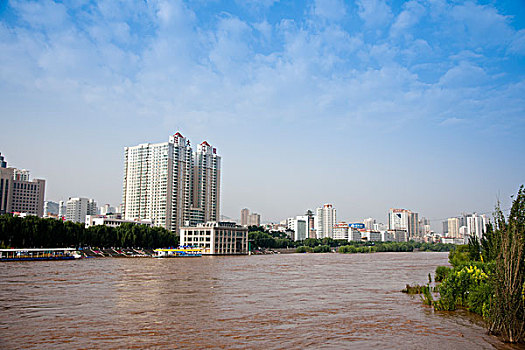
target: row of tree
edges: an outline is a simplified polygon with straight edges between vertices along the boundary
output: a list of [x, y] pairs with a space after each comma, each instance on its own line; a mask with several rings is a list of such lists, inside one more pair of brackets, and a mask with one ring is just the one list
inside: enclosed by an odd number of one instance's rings
[[118, 227], [113, 227], [98, 225], [85, 228], [84, 224], [52, 219], [44, 219], [33, 216], [22, 218], [8, 214], [0, 216], [0, 246], [6, 247], [27, 248], [34, 247], [38, 248], [55, 247], [119, 247], [123, 248], [132, 247], [154, 248], [178, 245], [178, 237], [170, 231], [160, 227], [151, 227], [144, 225], [135, 225], [127, 222]]
[[[252, 248], [292, 248], [296, 247], [298, 252], [322, 252], [331, 251], [331, 248], [339, 248], [338, 251], [343, 253], [356, 252], [404, 252], [417, 250], [424, 251], [440, 251], [442, 252], [449, 251], [455, 246], [451, 244], [410, 242], [377, 242], [359, 241], [335, 240], [331, 238], [324, 238], [320, 239], [308, 238], [303, 241], [294, 241], [288, 238], [286, 234], [281, 232], [269, 232], [260, 227], [253, 226], [249, 228], [249, 239], [252, 243]], [[329, 248], [330, 249], [322, 248], [313, 249], [320, 246]]]
[[509, 216], [506, 218], [501, 209], [497, 206], [494, 217], [494, 223], [487, 225], [487, 231], [483, 238], [479, 241], [475, 238], [470, 241], [468, 245], [460, 246], [449, 254], [449, 258], [452, 268], [438, 267], [435, 276], [435, 282], [442, 282], [436, 287], [440, 298], [431, 301], [435, 309], [448, 311], [462, 307], [483, 316], [491, 333], [502, 336], [505, 341], [514, 342], [523, 342], [525, 338], [525, 188], [521, 186], [511, 208]]

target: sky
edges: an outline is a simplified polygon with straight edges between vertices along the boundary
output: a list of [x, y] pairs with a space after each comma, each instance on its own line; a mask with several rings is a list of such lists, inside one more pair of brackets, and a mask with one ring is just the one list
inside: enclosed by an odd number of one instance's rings
[[78, 196], [94, 198], [100, 205], [121, 203], [124, 147], [149, 142], [164, 142], [178, 130], [194, 144], [207, 140], [222, 157], [221, 214], [238, 219], [242, 207], [260, 213], [263, 221], [278, 221], [332, 202], [340, 221], [359, 221], [370, 216], [385, 223], [389, 207], [410, 209], [432, 220], [433, 229], [440, 230], [440, 220], [466, 212], [491, 213], [498, 199], [506, 209], [521, 184], [525, 183], [525, 1], [369, 0], [346, 1], [338, 0], [287, 1], [283, 0], [105, 1], [0, 1], [0, 151], [10, 166], [29, 169], [34, 177], [46, 179], [46, 199], [56, 201]]

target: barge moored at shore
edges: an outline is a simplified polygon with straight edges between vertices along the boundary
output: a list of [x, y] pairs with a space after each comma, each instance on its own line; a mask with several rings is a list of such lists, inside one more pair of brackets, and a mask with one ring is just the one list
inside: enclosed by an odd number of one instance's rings
[[75, 248], [23, 248], [19, 249], [0, 249], [0, 261], [28, 261], [51, 260], [71, 260], [80, 259], [81, 255], [77, 252]]
[[196, 257], [202, 257], [202, 248], [186, 247], [180, 247], [178, 248], [163, 248], [155, 249], [153, 257], [158, 258], [163, 258]]

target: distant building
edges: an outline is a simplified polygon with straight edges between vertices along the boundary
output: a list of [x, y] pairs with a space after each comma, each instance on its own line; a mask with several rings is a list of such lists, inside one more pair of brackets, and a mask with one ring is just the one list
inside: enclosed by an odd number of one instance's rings
[[67, 207], [65, 202], [63, 201], [59, 201], [59, 208], [58, 217], [64, 219], [66, 218]]
[[380, 232], [376, 231], [363, 230], [362, 232], [361, 230], [361, 236], [362, 240], [364, 237], [367, 241], [374, 242], [382, 241], [382, 236]]
[[419, 236], [419, 226], [418, 213], [409, 210], [403, 209], [397, 209], [391, 208], [388, 215], [389, 223], [389, 230], [405, 230], [407, 234], [407, 240], [414, 239]]
[[120, 226], [125, 223], [128, 223], [136, 225], [141, 225], [152, 226], [152, 222], [147, 220], [143, 221], [127, 220], [117, 218], [111, 215], [110, 216], [102, 215], [86, 215], [85, 224], [86, 228], [93, 226], [99, 225], [103, 225], [112, 227], [116, 227]]
[[457, 218], [449, 218], [448, 221], [448, 235], [446, 236], [453, 238], [460, 238], [459, 231], [459, 219]]
[[376, 224], [376, 220], [372, 218], [368, 218], [364, 220], [363, 221], [366, 230], [374, 230], [374, 225]]
[[43, 217], [58, 217], [59, 211], [59, 203], [51, 201], [45, 201], [44, 204], [44, 210]]
[[0, 154], [0, 168], [7, 168], [7, 163], [4, 158], [5, 157], [1, 155], [1, 152]]
[[248, 217], [248, 226], [260, 226], [260, 214], [254, 213], [250, 213]]
[[99, 208], [99, 214], [102, 215], [114, 214], [117, 213], [116, 209], [109, 204], [105, 204]]
[[486, 232], [486, 225], [488, 224], [488, 220], [485, 214], [479, 215], [475, 213], [466, 217], [467, 231], [468, 236], [471, 237], [476, 236], [479, 240], [483, 237]]
[[351, 230], [347, 222], [339, 222], [334, 225], [333, 230], [333, 239], [340, 240], [349, 240], [349, 230]]
[[44, 209], [45, 180], [41, 179], [36, 179], [30, 180], [30, 176], [29, 171], [16, 169], [7, 167], [7, 163], [2, 156], [0, 162], [0, 214], [11, 213], [23, 213], [43, 217]]
[[334, 225], [337, 221], [336, 216], [336, 209], [330, 204], [326, 204], [321, 208], [316, 208], [315, 226], [317, 237], [319, 240], [326, 237], [333, 238], [333, 229]]
[[388, 235], [393, 238], [393, 241], [398, 242], [404, 242], [408, 241], [408, 235], [406, 230], [402, 229], [395, 229], [393, 230], [388, 230]]
[[260, 226], [260, 214], [254, 213], [250, 213], [250, 209], [245, 208], [241, 210], [241, 226]]
[[288, 229], [294, 232], [292, 239], [296, 241], [300, 241], [305, 239], [308, 238], [308, 229], [307, 225], [308, 221], [308, 217], [306, 216], [298, 216], [294, 218], [289, 218], [287, 221], [287, 229]]
[[180, 245], [187, 246], [196, 246], [203, 249], [203, 254], [210, 255], [229, 255], [248, 254], [248, 231], [247, 227], [240, 226], [232, 222], [209, 222], [202, 223], [192, 227], [184, 227], [180, 229]]
[[241, 225], [244, 226], [248, 226], [248, 217], [250, 213], [250, 210], [246, 208], [245, 208], [241, 210]]
[[395, 241], [395, 239], [394, 232], [392, 231], [384, 230], [380, 232], [381, 236], [381, 240], [384, 242], [390, 242]]
[[86, 217], [88, 215], [97, 215], [97, 204], [94, 199], [82, 198], [77, 197], [75, 198], [69, 198], [66, 204], [66, 220], [79, 223], [85, 223]]

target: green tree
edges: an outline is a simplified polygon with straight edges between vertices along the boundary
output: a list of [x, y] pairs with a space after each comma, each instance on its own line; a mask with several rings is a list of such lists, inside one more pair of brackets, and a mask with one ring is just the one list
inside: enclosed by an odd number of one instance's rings
[[525, 272], [525, 252], [524, 248], [525, 242], [525, 189], [521, 186], [511, 208], [509, 216], [507, 221], [498, 205], [495, 215], [495, 234], [500, 237], [496, 240], [500, 247], [488, 254], [497, 254], [495, 261], [495, 269], [492, 280], [494, 289], [494, 296], [491, 304], [489, 316], [490, 332], [501, 334], [504, 339], [510, 342], [518, 342], [524, 340], [525, 330], [525, 316], [524, 312], [525, 300], [525, 282], [524, 278]]

